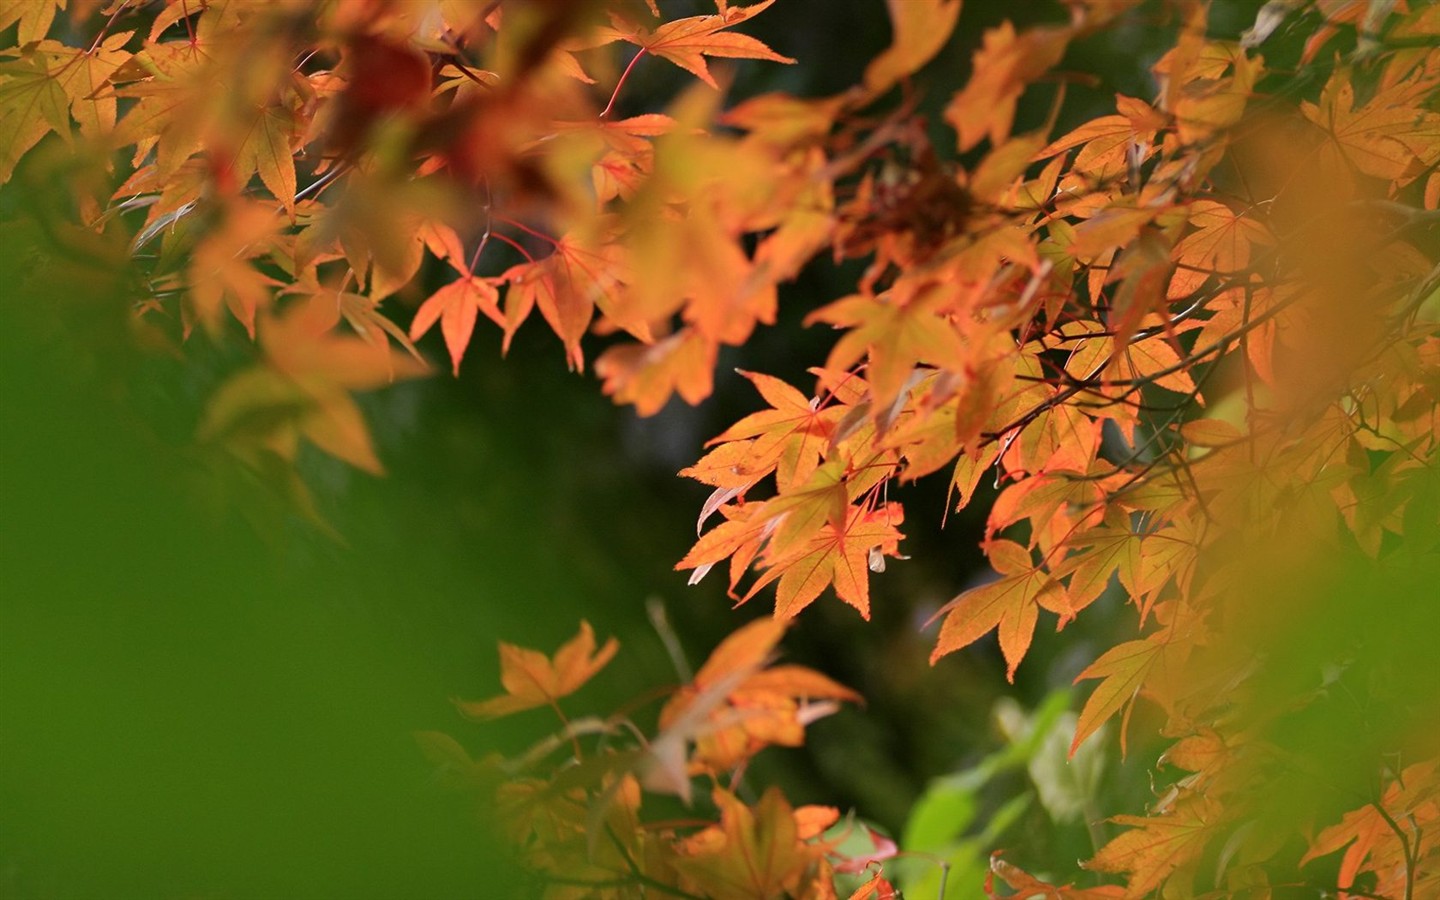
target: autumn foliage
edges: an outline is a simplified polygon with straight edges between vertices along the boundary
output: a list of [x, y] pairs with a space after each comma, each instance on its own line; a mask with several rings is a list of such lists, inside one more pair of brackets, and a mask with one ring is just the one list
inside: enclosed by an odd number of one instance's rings
[[[720, 353], [774, 322], [788, 282], [814, 260], [859, 261], [854, 291], [807, 312], [806, 323], [836, 332], [827, 360], [803, 386], [747, 370], [757, 409], [724, 430], [682, 474], [713, 489], [680, 570], [726, 581], [736, 603], [774, 599], [774, 618], [740, 628], [665, 702], [648, 734], [625, 715], [570, 718], [560, 704], [617, 655], [588, 625], [554, 654], [501, 644], [502, 696], [457, 705], [482, 720], [543, 706], [559, 714], [560, 730], [515, 759], [473, 758], [444, 734], [421, 735], [426, 754], [489, 801], [552, 896], [836, 897], [836, 873], [854, 875], [854, 898], [892, 896], [883, 863], [905, 847], [842, 853], [838, 809], [791, 805], [775, 788], [747, 803], [734, 788], [757, 751], [802, 743], [808, 723], [859, 696], [816, 671], [774, 662], [786, 625], [828, 594], [869, 618], [872, 577], [902, 556], [907, 517], [888, 487], [925, 478], [943, 483], [953, 509], [997, 484], [983, 548], [998, 578], [957, 595], [935, 615], [933, 662], [995, 633], [1012, 680], [1040, 627], [1061, 629], [1117, 589], [1133, 608], [1129, 634], [1090, 664], [1072, 750], [1112, 719], [1125, 747], [1136, 711], [1169, 744], [1150, 808], [1112, 811], [1114, 830], [1074, 886], [1050, 886], [997, 856], [993, 897], [1273, 896], [1301, 884], [1348, 896], [1415, 900], [1440, 893], [1440, 781], [1433, 660], [1414, 639], [1437, 623], [1431, 581], [1440, 540], [1440, 51], [1440, 6], [1271, 0], [1244, 35], [1214, 36], [1202, 1], [1065, 0], [1042, 25], [986, 30], [964, 85], [944, 102], [941, 128], [916, 113], [915, 90], [963, 17], [961, 0], [891, 0], [892, 42], [850, 90], [824, 97], [726, 95], [729, 66], [797, 63], [743, 30], [777, 0], [672, 18], [663, 2], [290, 0], [0, 1], [0, 27], [18, 38], [0, 62], [0, 177], [64, 182], [68, 219], [50, 223], [61, 241], [134, 266], [136, 334], [183, 353], [187, 340], [254, 341], [256, 361], [211, 396], [195, 439], [306, 498], [286, 468], [303, 441], [370, 473], [383, 470], [354, 395], [427, 371], [416, 342], [438, 327], [452, 369], [538, 316], [577, 371], [591, 363], [607, 394], [643, 414], [708, 397]], [[1153, 69], [1156, 90], [1066, 131], [1066, 50], [1097, 33], [1139, 22], [1174, 37]], [[665, 108], [623, 118], [615, 112], [637, 67], [671, 67], [678, 90]], [[1314, 752], [1307, 717], [1350, 701], [1368, 710], [1342, 752]], [[653, 795], [713, 811], [709, 821], [647, 818]], [[1264, 55], [1278, 35], [1301, 33], [1303, 46], [1278, 69]], [[1312, 861], [1340, 853], [1338, 882], [1315, 883]], [[1022, 97], [1049, 108], [1044, 123], [1016, 126]], [[1383, 612], [1362, 586], [1386, 585]]]

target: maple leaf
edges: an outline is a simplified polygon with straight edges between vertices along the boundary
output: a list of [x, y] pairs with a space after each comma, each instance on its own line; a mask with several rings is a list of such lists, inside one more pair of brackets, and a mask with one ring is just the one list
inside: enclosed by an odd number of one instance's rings
[[1001, 649], [1007, 664], [1007, 679], [1013, 681], [1014, 674], [1030, 645], [1041, 607], [1067, 618], [1071, 615], [1062, 587], [1049, 573], [1035, 566], [1028, 550], [1010, 540], [991, 541], [988, 554], [992, 564], [1002, 576], [999, 580], [967, 591], [948, 602], [931, 618], [932, 622], [944, 615], [943, 624], [930, 658], [932, 664], [945, 655], [965, 647], [998, 627]]
[[1103, 679], [1087, 700], [1080, 714], [1070, 749], [1071, 754], [1108, 719], [1123, 708], [1126, 712], [1121, 727], [1121, 745], [1124, 752], [1130, 710], [1148, 674], [1165, 650], [1169, 635], [1165, 632], [1158, 632], [1145, 639], [1126, 642], [1109, 649], [1076, 677], [1075, 682], [1090, 679]]
[[583, 370], [584, 358], [579, 341], [590, 325], [597, 303], [608, 304], [612, 295], [630, 279], [623, 249], [614, 243], [597, 243], [590, 236], [565, 235], [554, 243], [554, 252], [540, 260], [521, 263], [499, 275], [498, 280], [509, 284], [505, 300], [503, 349], [508, 349], [511, 337], [533, 308], [538, 308], [548, 324], [565, 345], [569, 364], [575, 370]]
[[506, 693], [483, 701], [456, 701], [457, 708], [467, 716], [482, 720], [491, 719], [534, 708], [549, 705], [579, 689], [614, 657], [619, 645], [613, 637], [597, 650], [594, 632], [588, 622], [582, 620], [578, 634], [559, 648], [551, 658], [538, 651], [501, 642], [499, 646], [501, 666], [501, 681]]
[[1435, 777], [1440, 761], [1431, 759], [1408, 766], [1390, 781], [1379, 801], [1345, 813], [1340, 822], [1330, 825], [1315, 835], [1299, 865], [1345, 848], [1337, 878], [1340, 885], [1353, 886], [1362, 872], [1371, 871], [1381, 876], [1375, 891], [1403, 892], [1412, 865], [1410, 853], [1420, 854], [1419, 846], [1412, 851], [1402, 838], [1397, 838], [1392, 822], [1404, 822], [1416, 833], [1427, 831], [1440, 817], [1440, 791], [1436, 790]]
[[1083, 124], [1045, 147], [1036, 154], [1036, 159], [1045, 159], [1060, 154], [1077, 146], [1081, 148], [1071, 163], [1071, 171], [1083, 174], [1091, 184], [1104, 184], [1127, 173], [1133, 153], [1147, 154], [1157, 131], [1166, 124], [1167, 119], [1143, 101], [1117, 94], [1116, 100], [1119, 114], [1100, 117]]
[[693, 328], [682, 328], [674, 334], [648, 345], [630, 342], [610, 347], [595, 362], [596, 373], [602, 378], [604, 394], [615, 397], [616, 402], [633, 404], [640, 416], [656, 414], [675, 392], [689, 403], [697, 403], [711, 393], [714, 367], [718, 352], [718, 345]]
[[51, 70], [49, 62], [40, 54], [30, 54], [17, 60], [0, 62], [0, 114], [7, 124], [0, 132], [0, 183], [8, 181], [16, 165], [22, 157], [52, 130], [69, 136], [70, 120], [65, 92]]
[[226, 210], [221, 226], [203, 237], [193, 251], [188, 267], [189, 299], [187, 324], [196, 319], [212, 334], [219, 329], [223, 309], [228, 308], [253, 338], [255, 334], [257, 312], [268, 307], [272, 298], [272, 288], [282, 285], [252, 265], [251, 259], [264, 251], [266, 242], [280, 226], [274, 209], [259, 203], [237, 203]]
[[777, 487], [783, 492], [809, 479], [827, 451], [836, 426], [846, 410], [841, 406], [820, 407], [818, 401], [807, 398], [797, 390], [779, 379], [759, 373], [736, 370], [750, 381], [773, 408], [744, 417], [708, 443], [712, 445], [748, 440], [744, 461], [744, 475], [757, 478], [775, 470]]
[[1108, 585], [1112, 574], [1118, 575], [1119, 583], [1133, 595], [1138, 593], [1140, 561], [1141, 536], [1133, 531], [1122, 512], [1107, 513], [1105, 525], [1089, 529], [1066, 541], [1066, 545], [1079, 551], [1053, 571], [1057, 578], [1069, 578], [1067, 588], [1071, 608], [1078, 612], [1094, 601]]
[[296, 117], [291, 109], [283, 105], [268, 105], [256, 112], [243, 140], [234, 151], [233, 176], [240, 184], [247, 183], [252, 173], [257, 174], [265, 186], [290, 214], [294, 215], [297, 181], [292, 147], [296, 130]]
[[880, 570], [882, 555], [898, 556], [898, 542], [903, 536], [897, 528], [904, 516], [899, 504], [891, 503], [874, 510], [850, 506], [842, 526], [827, 522], [815, 536], [786, 556], [773, 558], [767, 553], [765, 560], [766, 571], [754, 584], [744, 598], [748, 600], [769, 584], [777, 581], [775, 617], [782, 620], [791, 619], [817, 598], [824, 588], [833, 584], [837, 596], [857, 610], [868, 621], [870, 613], [868, 573]]
[[805, 724], [834, 710], [838, 701], [859, 702], [861, 696], [816, 671], [801, 666], [787, 665], [765, 668], [785, 630], [785, 624], [773, 619], [758, 619], [732, 633], [719, 645], [689, 683], [677, 691], [660, 712], [660, 729], [669, 735], [697, 742], [689, 764], [693, 772], [731, 770], [767, 745], [799, 746], [803, 741]]
[[131, 56], [123, 48], [133, 35], [127, 31], [109, 36], [89, 49], [70, 48], [49, 40], [36, 45], [35, 52], [47, 55], [52, 60], [49, 64], [56, 82], [68, 97], [70, 114], [78, 125], [81, 134], [93, 140], [100, 140], [116, 125], [117, 99], [108, 91], [110, 78]]
[[763, 513], [765, 520], [776, 523], [766, 552], [782, 558], [793, 549], [802, 546], [826, 524], [842, 525], [846, 520], [849, 503], [847, 484], [849, 466], [846, 460], [835, 458], [820, 465], [807, 481], [765, 503]]
[[19, 23], [16, 36], [18, 46], [23, 47], [28, 44], [44, 39], [54, 21], [57, 11], [64, 10], [68, 0], [8, 0], [0, 3], [0, 32], [4, 31], [14, 24]]
[[713, 88], [719, 88], [708, 68], [706, 57], [741, 58], [758, 59], [793, 64], [796, 60], [776, 53], [759, 40], [749, 36], [721, 31], [747, 20], [772, 5], [775, 0], [763, 0], [748, 7], [728, 7], [720, 14], [684, 18], [665, 23], [653, 31], [617, 21], [613, 37], [638, 45], [642, 51], [668, 60], [695, 75]]
[[694, 884], [688, 885], [716, 900], [752, 900], [763, 897], [799, 896], [807, 874], [823, 857], [823, 849], [802, 841], [794, 811], [777, 787], [768, 788], [752, 809], [728, 792], [717, 788], [713, 796], [721, 815], [721, 823], [717, 828], [699, 833], [686, 842], [674, 864]]
[[[332, 330], [342, 318], [358, 336], [377, 350], [384, 350], [391, 341], [409, 354], [415, 362], [423, 364], [423, 358], [403, 330], [380, 311], [381, 300], [319, 284], [312, 270], [305, 270], [285, 293], [307, 297], [306, 303], [312, 306], [316, 333]], [[329, 318], [324, 318], [325, 312], [330, 312]]]
[[863, 356], [868, 356], [867, 376], [873, 392], [873, 400], [877, 413], [893, 402], [917, 365], [923, 363], [960, 368], [966, 356], [966, 346], [942, 311], [952, 298], [939, 284], [929, 283], [919, 286], [907, 283], [906, 287], [878, 297], [855, 295], [835, 302], [808, 315], [806, 325], [817, 321], [851, 329], [837, 341], [826, 363], [827, 369], [846, 370]]
[[132, 164], [140, 165], [153, 149], [158, 174], [165, 179], [204, 146], [204, 132], [214, 110], [205, 106], [207, 98], [195, 90], [195, 85], [212, 83], [208, 71], [211, 61], [198, 45], [192, 46], [186, 41], [150, 45], [138, 52], [112, 75], [116, 97], [138, 100], [118, 122], [110, 138], [116, 147], [135, 145]]
[[1102, 847], [1084, 866], [1093, 871], [1129, 874], [1126, 896], [1146, 896], [1179, 870], [1196, 864], [1216, 831], [1221, 818], [1219, 804], [1205, 797], [1190, 793], [1178, 800], [1167, 814], [1150, 817], [1121, 815], [1108, 820], [1116, 824], [1129, 826], [1133, 829], [1121, 834]]
[[1427, 165], [1440, 157], [1436, 144], [1440, 136], [1440, 115], [1413, 106], [1399, 89], [1379, 93], [1360, 106], [1355, 106], [1355, 92], [1349, 71], [1337, 69], [1328, 81], [1317, 104], [1302, 103], [1302, 110], [1308, 118], [1327, 130], [1336, 149], [1345, 161], [1363, 173], [1388, 180], [1399, 179], [1418, 155], [1422, 155], [1421, 162]]
[[1197, 230], [1183, 238], [1176, 244], [1171, 256], [1178, 267], [1171, 280], [1168, 297], [1182, 299], [1196, 290], [1212, 275], [1224, 277], [1238, 273], [1249, 265], [1252, 246], [1270, 243], [1270, 236], [1263, 224], [1248, 216], [1239, 215], [1228, 206], [1213, 201], [1201, 200], [1191, 205], [1189, 219]]
[[498, 291], [493, 280], [469, 275], [465, 275], [435, 291], [418, 309], [410, 327], [410, 338], [417, 341], [439, 320], [452, 363], [453, 374], [458, 376], [460, 364], [472, 335], [478, 314], [482, 312], [499, 326], [504, 327], [505, 318], [498, 305]]
[[884, 878], [881, 873], [877, 872], [851, 895], [847, 900], [899, 900], [901, 895], [891, 882]]

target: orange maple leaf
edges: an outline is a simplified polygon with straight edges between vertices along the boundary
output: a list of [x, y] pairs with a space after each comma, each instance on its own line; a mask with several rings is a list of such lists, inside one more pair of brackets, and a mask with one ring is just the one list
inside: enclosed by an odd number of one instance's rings
[[936, 646], [931, 655], [932, 664], [943, 656], [969, 645], [992, 630], [999, 628], [1000, 645], [1007, 664], [1007, 679], [1013, 681], [1015, 671], [1030, 646], [1041, 607], [1068, 618], [1071, 614], [1063, 588], [1049, 573], [1035, 566], [1028, 550], [1012, 541], [999, 540], [991, 543], [989, 553], [990, 562], [1003, 577], [996, 581], [964, 592], [943, 606], [930, 621], [945, 616]]
[[961, 368], [967, 356], [965, 344], [953, 324], [944, 314], [944, 307], [954, 298], [940, 285], [931, 281], [920, 285], [908, 282], [877, 298], [860, 294], [844, 298], [819, 309], [806, 318], [807, 325], [817, 321], [852, 329], [840, 338], [831, 352], [825, 367], [835, 370], [847, 370], [863, 356], [868, 356], [867, 376], [872, 387], [874, 408], [877, 415], [884, 411], [899, 394], [916, 366], [922, 363]]
[[417, 341], [439, 320], [452, 363], [454, 374], [458, 376], [461, 361], [472, 335], [479, 311], [503, 328], [506, 320], [498, 305], [498, 292], [492, 280], [471, 275], [465, 275], [455, 281], [440, 288], [425, 301], [417, 311], [410, 328], [410, 338]]
[[736, 370], [750, 380], [772, 408], [746, 416], [708, 443], [714, 445], [752, 439], [744, 460], [744, 474], [757, 480], [769, 471], [776, 471], [776, 486], [783, 491], [808, 480], [818, 466], [828, 447], [836, 425], [846, 412], [842, 406], [819, 407], [818, 403], [778, 378], [760, 373]]
[[750, 900], [761, 897], [812, 896], [805, 888], [808, 877], [824, 858], [825, 846], [806, 842], [802, 837], [796, 814], [779, 789], [771, 786], [752, 809], [728, 792], [717, 788], [712, 796], [721, 814], [721, 824], [698, 833], [687, 840], [674, 864], [705, 896], [721, 900]]
[[603, 381], [602, 390], [617, 402], [633, 404], [640, 416], [651, 416], [660, 410], [675, 392], [692, 405], [710, 395], [718, 345], [695, 329], [687, 327], [651, 344], [628, 342], [608, 348], [596, 361], [595, 370]]
[[768, 584], [778, 580], [775, 616], [781, 620], [792, 618], [817, 598], [824, 588], [833, 584], [837, 597], [857, 609], [867, 621], [870, 614], [868, 572], [881, 570], [883, 555], [898, 556], [898, 543], [902, 536], [897, 527], [904, 517], [900, 504], [890, 503], [874, 511], [851, 506], [843, 525], [828, 523], [804, 545], [782, 558], [766, 560], [766, 570], [746, 594], [747, 601]]
[[653, 31], [618, 20], [610, 37], [635, 44], [645, 52], [668, 60], [695, 75], [712, 87], [719, 87], [710, 72], [705, 57], [740, 58], [760, 59], [790, 64], [797, 61], [777, 53], [756, 38], [722, 31], [747, 20], [772, 5], [775, 0], [764, 0], [747, 7], [730, 7], [720, 14], [684, 18], [665, 23]]
[[1221, 818], [1217, 802], [1200, 795], [1191, 794], [1182, 797], [1167, 814], [1152, 817], [1116, 816], [1109, 821], [1133, 828], [1110, 841], [1083, 865], [1089, 870], [1112, 873], [1129, 873], [1127, 897], [1146, 896], [1179, 869], [1196, 863], [1215, 832]]
[[589, 623], [582, 620], [578, 635], [560, 647], [552, 659], [535, 650], [500, 642], [499, 647], [501, 663], [501, 681], [506, 693], [483, 701], [455, 701], [458, 708], [465, 715], [478, 719], [491, 719], [550, 704], [576, 691], [608, 663], [618, 650], [618, 642], [612, 636], [597, 652], [595, 635]]

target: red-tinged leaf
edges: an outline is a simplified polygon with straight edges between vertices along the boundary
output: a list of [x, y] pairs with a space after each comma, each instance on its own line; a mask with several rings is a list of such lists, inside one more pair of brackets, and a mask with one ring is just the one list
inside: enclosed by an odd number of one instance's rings
[[1197, 864], [1212, 836], [1221, 817], [1217, 803], [1201, 796], [1191, 795], [1179, 801], [1167, 815], [1153, 817], [1117, 816], [1111, 822], [1133, 828], [1105, 844], [1084, 866], [1092, 871], [1129, 874], [1126, 896], [1137, 897], [1146, 896], [1179, 869]]
[[[1081, 712], [1070, 749], [1072, 756], [1081, 743], [1117, 712], [1134, 701], [1148, 674], [1165, 648], [1165, 632], [1160, 632], [1145, 639], [1122, 643], [1106, 652], [1077, 676], [1075, 682], [1099, 678], [1104, 679], [1091, 694]], [[1126, 743], [1125, 729], [1122, 725], [1121, 734], [1122, 754]]]
[[652, 32], [642, 28], [618, 28], [616, 36], [639, 46], [649, 53], [668, 60], [695, 75], [712, 87], [718, 87], [708, 69], [706, 57], [743, 58], [760, 59], [784, 63], [795, 63], [794, 59], [776, 53], [763, 43], [752, 37], [722, 31], [752, 17], [770, 6], [775, 0], [763, 0], [750, 6], [729, 8], [722, 14], [684, 18], [664, 24]]
[[1040, 607], [1067, 617], [1070, 613], [1063, 588], [1049, 573], [1032, 566], [1016, 570], [1006, 564], [1008, 555], [1029, 554], [1011, 541], [995, 542], [991, 550], [992, 561], [1015, 572], [991, 583], [967, 591], [948, 602], [931, 619], [945, 618], [930, 659], [933, 664], [942, 657], [971, 644], [991, 631], [998, 629], [1001, 648], [1007, 664], [1007, 679], [1013, 681], [1014, 674], [1030, 646]]
[[417, 311], [410, 328], [411, 340], [419, 340], [439, 320], [452, 363], [453, 373], [458, 376], [460, 364], [472, 335], [478, 314], [482, 312], [498, 325], [504, 326], [504, 317], [498, 306], [498, 291], [493, 282], [487, 279], [466, 275], [439, 289], [426, 300]]
[[467, 716], [484, 720], [550, 704], [578, 690], [612, 659], [618, 648], [618, 642], [613, 637], [597, 650], [594, 632], [588, 622], [582, 620], [579, 633], [559, 648], [552, 658], [537, 651], [500, 642], [501, 681], [506, 693], [483, 701], [455, 701], [459, 710]]
[[865, 70], [863, 82], [867, 91], [877, 95], [917, 71], [934, 57], [944, 47], [953, 31], [961, 10], [961, 0], [888, 0], [887, 4], [892, 26], [892, 45], [870, 62]]

